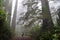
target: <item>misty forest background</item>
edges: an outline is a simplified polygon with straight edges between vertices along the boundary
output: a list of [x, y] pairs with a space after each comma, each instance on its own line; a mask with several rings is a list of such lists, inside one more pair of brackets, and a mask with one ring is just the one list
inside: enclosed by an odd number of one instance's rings
[[60, 0], [0, 0], [0, 40], [11, 40], [13, 37], [14, 36], [18, 37], [16, 36], [22, 36], [23, 33], [23, 36], [28, 36], [32, 37], [33, 40], [60, 40]]

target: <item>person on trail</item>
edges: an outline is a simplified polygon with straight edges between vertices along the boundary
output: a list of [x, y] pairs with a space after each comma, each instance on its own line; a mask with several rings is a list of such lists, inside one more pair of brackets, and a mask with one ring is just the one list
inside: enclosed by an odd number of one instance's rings
[[22, 38], [24, 35], [24, 33], [22, 33]]

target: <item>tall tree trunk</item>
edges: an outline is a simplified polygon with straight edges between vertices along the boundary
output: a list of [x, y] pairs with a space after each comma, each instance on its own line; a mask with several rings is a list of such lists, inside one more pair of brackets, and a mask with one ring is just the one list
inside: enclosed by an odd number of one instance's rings
[[16, 22], [16, 18], [17, 10], [17, 6], [18, 0], [16, 0], [16, 3], [14, 12], [12, 20], [12, 27], [15, 32]]
[[[48, 32], [50, 36], [50, 38], [46, 38], [44, 39], [52, 40], [53, 27], [54, 26], [52, 20], [50, 12], [48, 0], [41, 0], [42, 4], [42, 12], [43, 18], [43, 22], [42, 26], [41, 31], [42, 34]], [[47, 33], [46, 37], [48, 35]]]
[[57, 10], [59, 19], [57, 19], [58, 26], [60, 26], [60, 8]]
[[[7, 1], [2, 1], [3, 7], [5, 7], [4, 11], [6, 12], [6, 19], [9, 25], [10, 25], [11, 20], [11, 16], [12, 4], [12, 0], [5, 0]], [[10, 3], [8, 2], [11, 1]]]
[[14, 0], [8, 0], [11, 1], [10, 5], [9, 3], [8, 6], [8, 13], [9, 11], [8, 16], [8, 22], [10, 26], [11, 18], [11, 14], [12, 6], [12, 1]]
[[52, 20], [50, 12], [48, 0], [41, 0], [42, 4], [42, 9], [43, 21], [42, 30], [44, 31], [51, 30], [53, 27], [54, 26]]
[[58, 40], [60, 40], [60, 30], [59, 32], [60, 26], [60, 7], [57, 11], [59, 19], [58, 17], [57, 22], [57, 27], [59, 28], [58, 31]]

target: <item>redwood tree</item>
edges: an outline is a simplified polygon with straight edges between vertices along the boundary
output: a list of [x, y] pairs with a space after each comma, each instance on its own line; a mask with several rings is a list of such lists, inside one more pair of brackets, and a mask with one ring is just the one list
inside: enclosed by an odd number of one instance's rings
[[[41, 0], [42, 4], [42, 12], [43, 18], [43, 22], [41, 30], [42, 34], [44, 34], [44, 32], [47, 33], [45, 32], [49, 33], [50, 37], [45, 39], [47, 40], [48, 39], [52, 40], [53, 27], [54, 26], [52, 20], [50, 11], [49, 6], [48, 0]], [[47, 36], [46, 34], [45, 36]]]

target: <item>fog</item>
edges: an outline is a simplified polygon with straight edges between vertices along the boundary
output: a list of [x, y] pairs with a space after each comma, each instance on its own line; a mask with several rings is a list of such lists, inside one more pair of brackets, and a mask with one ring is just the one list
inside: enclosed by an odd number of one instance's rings
[[[27, 12], [27, 9], [26, 6], [23, 6], [24, 3], [23, 2], [27, 1], [27, 0], [18, 0], [17, 17], [16, 17], [16, 22], [18, 22], [19, 17], [23, 16], [23, 15], [20, 15], [22, 12]], [[60, 0], [49, 1], [50, 10], [52, 14], [55, 11], [60, 7]], [[20, 34], [25, 31], [24, 30], [23, 27], [21, 27], [21, 25], [19, 25], [16, 23], [16, 31], [18, 34]], [[15, 2], [16, 2], [16, 0], [13, 0], [13, 7], [12, 7], [12, 16], [14, 12]], [[39, 4], [37, 5], [39, 7], [39, 9], [41, 9], [41, 2], [39, 2]], [[12, 17], [13, 17], [13, 16]]]

